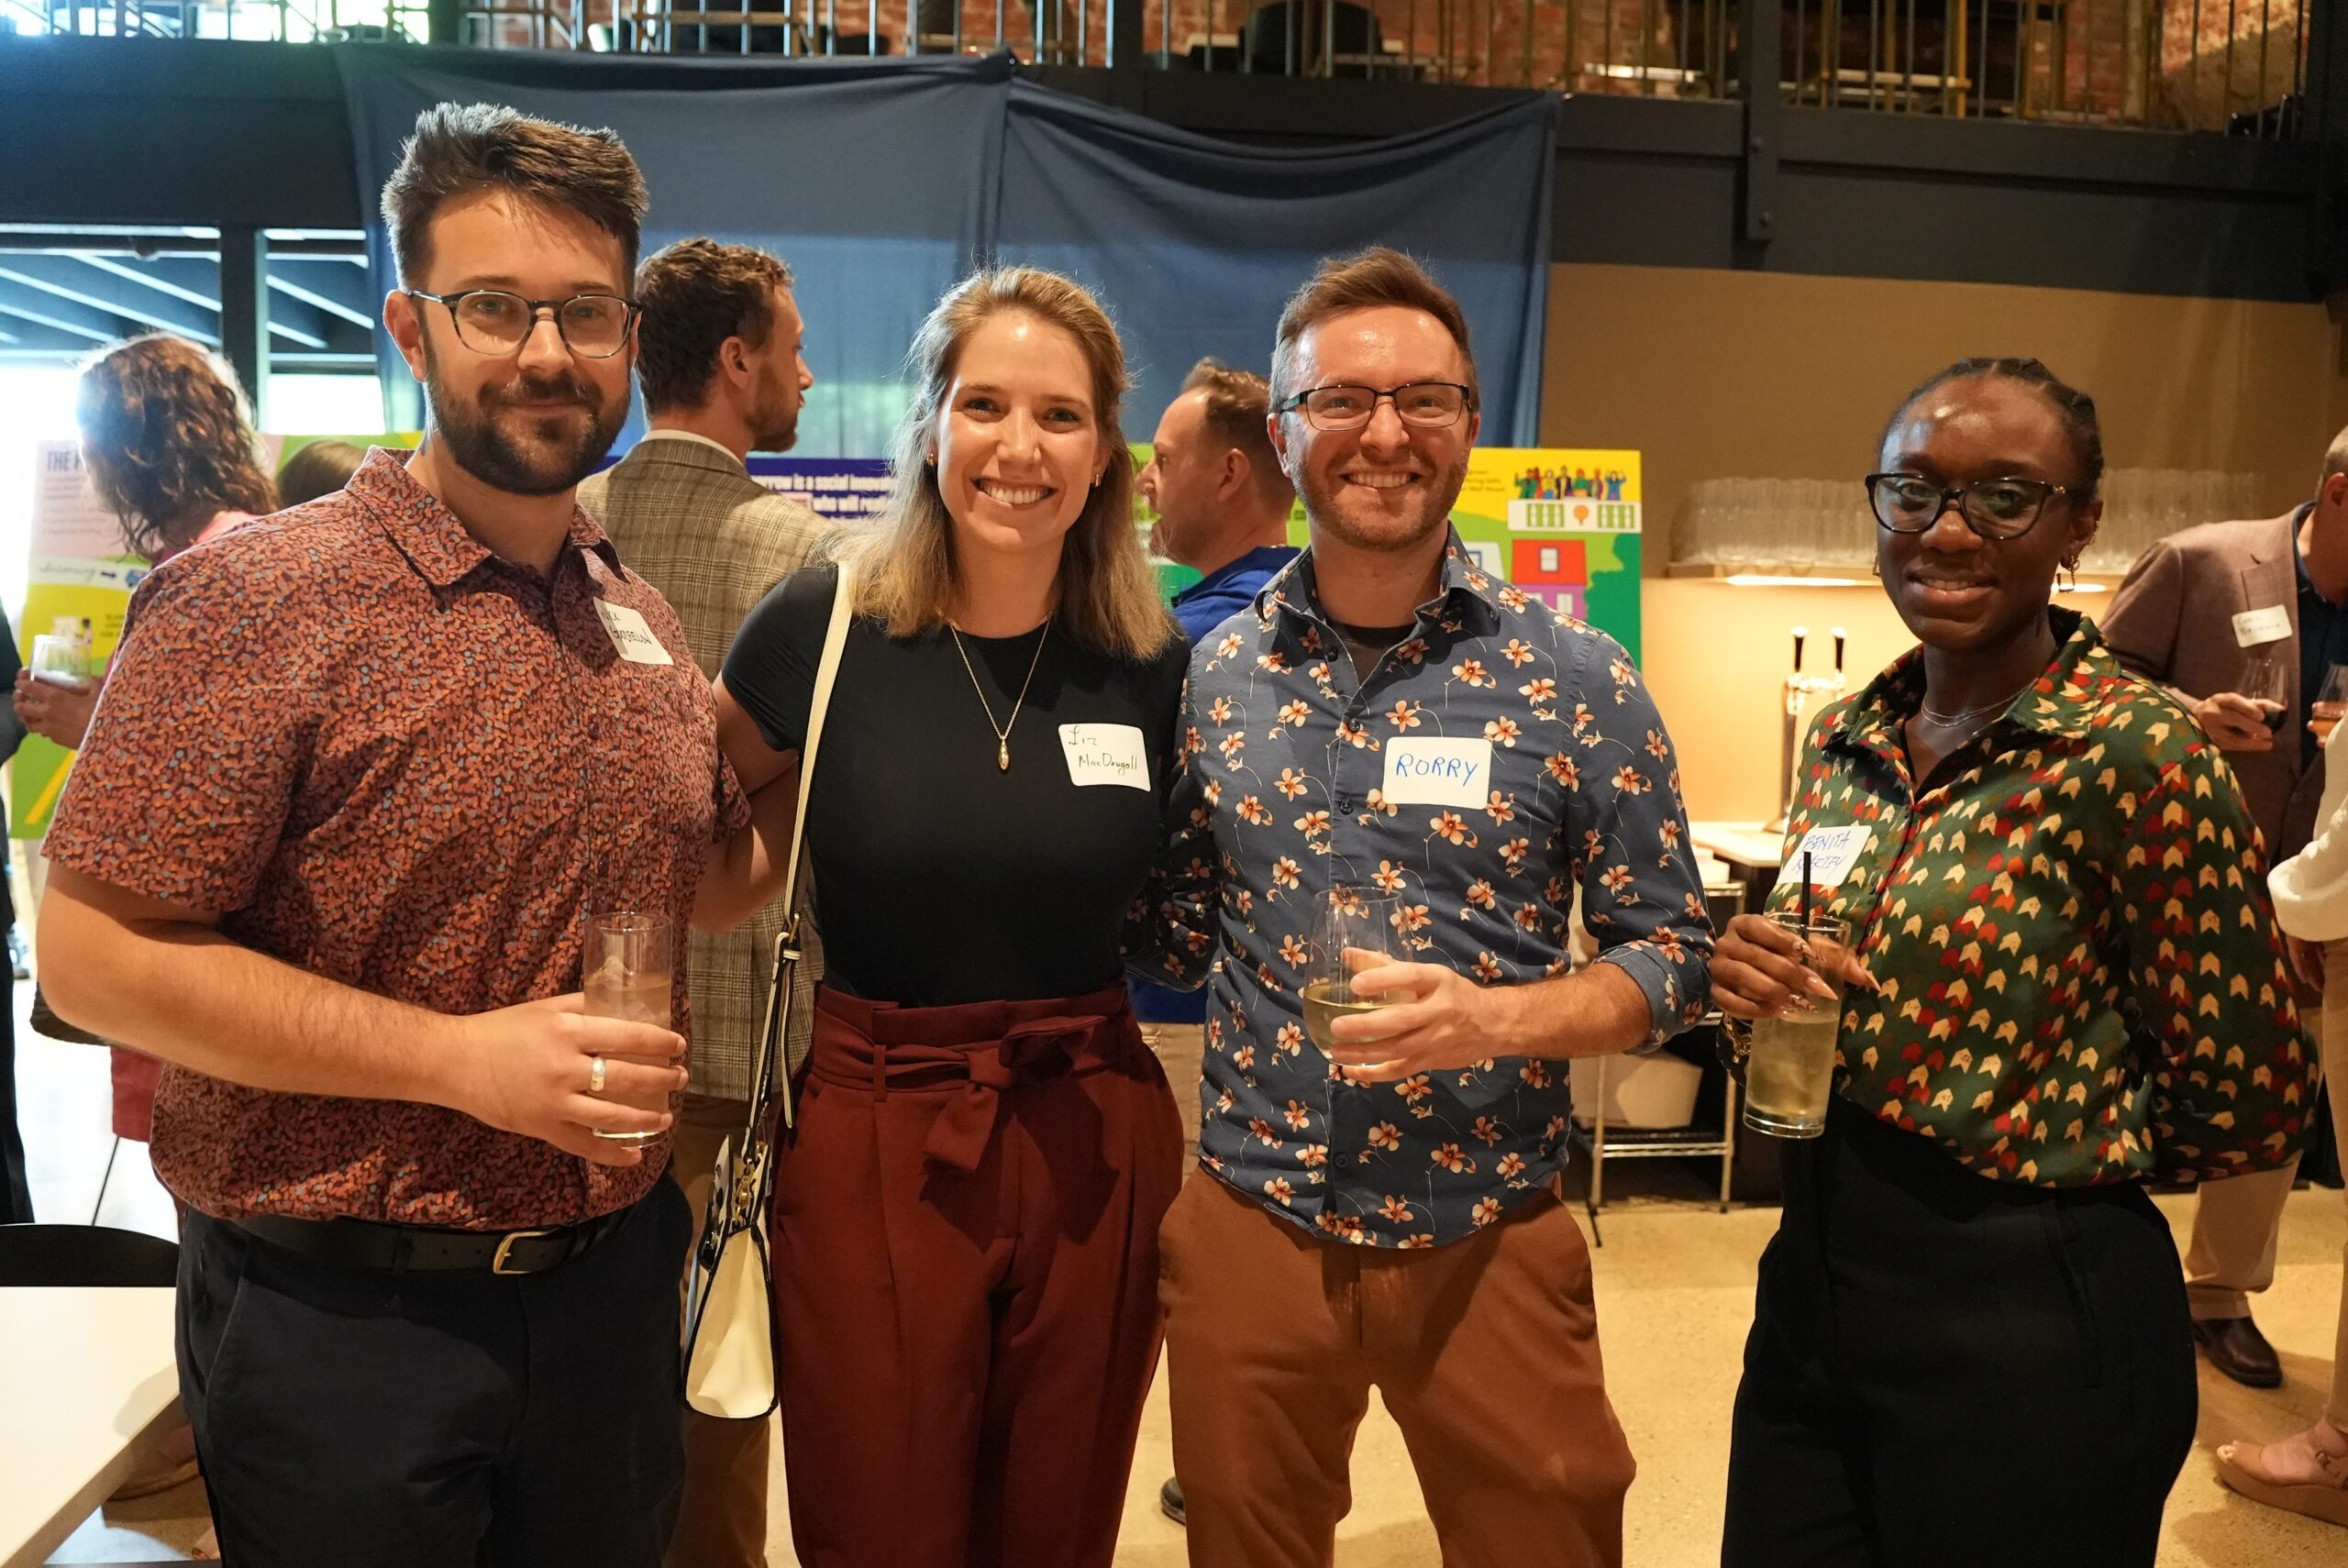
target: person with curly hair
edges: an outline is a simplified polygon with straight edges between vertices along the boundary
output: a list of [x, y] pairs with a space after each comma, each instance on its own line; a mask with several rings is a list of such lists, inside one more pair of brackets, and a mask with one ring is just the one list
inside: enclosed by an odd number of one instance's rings
[[[248, 404], [232, 370], [204, 348], [184, 338], [160, 332], [127, 340], [106, 350], [83, 371], [77, 390], [77, 414], [85, 465], [99, 502], [121, 518], [128, 547], [157, 565], [278, 506], [277, 491], [263, 460]], [[30, 731], [77, 750], [97, 701], [98, 685], [78, 691], [19, 674], [16, 686], [16, 708]]]
[[[159, 333], [128, 339], [105, 351], [83, 370], [77, 388], [77, 416], [86, 469], [100, 502], [121, 518], [128, 547], [158, 565], [277, 507], [277, 494], [250, 420], [249, 408], [232, 370], [208, 350], [187, 339]], [[70, 750], [79, 750], [99, 701], [102, 680], [77, 688], [39, 679], [20, 668], [14, 684], [16, 712], [28, 730]], [[160, 1064], [149, 1056], [114, 1049], [114, 1131], [117, 1136], [148, 1141]]]

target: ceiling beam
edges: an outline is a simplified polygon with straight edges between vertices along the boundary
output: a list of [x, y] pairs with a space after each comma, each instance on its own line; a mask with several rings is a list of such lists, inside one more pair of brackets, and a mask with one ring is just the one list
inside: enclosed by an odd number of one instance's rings
[[271, 287], [371, 332], [376, 325], [381, 301], [374, 293], [362, 258], [357, 265], [346, 260], [289, 259], [282, 262], [272, 254], [270, 271]]
[[[131, 260], [78, 251], [75, 258], [126, 281], [169, 296], [207, 313], [212, 321], [210, 342], [217, 343], [218, 278], [216, 259], [209, 263], [197, 257], [182, 255]], [[328, 348], [337, 329], [330, 316], [345, 312], [323, 313], [306, 300], [282, 309], [272, 307], [271, 327], [275, 336], [300, 348], [315, 350]], [[0, 269], [13, 264], [11, 258], [0, 254]]]
[[126, 280], [138, 281], [127, 270], [85, 263], [74, 258], [28, 254], [0, 255], [0, 276], [127, 318], [150, 327], [174, 332], [213, 348], [218, 345], [216, 314], [199, 304], [152, 290], [126, 286]]
[[[61, 250], [91, 251], [129, 257], [181, 254], [217, 259], [217, 236], [203, 233], [148, 232], [29, 226], [0, 226], [0, 250]], [[271, 260], [281, 257], [308, 259], [364, 259], [364, 238], [276, 237], [267, 241]]]
[[68, 338], [80, 340], [83, 346], [107, 344], [126, 336], [122, 322], [69, 302], [44, 295], [30, 296], [12, 287], [0, 286], [0, 315], [47, 328]]

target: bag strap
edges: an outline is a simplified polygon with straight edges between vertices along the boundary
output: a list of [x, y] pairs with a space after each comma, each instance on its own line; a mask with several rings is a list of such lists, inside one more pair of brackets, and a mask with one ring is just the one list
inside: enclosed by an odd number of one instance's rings
[[838, 566], [835, 596], [812, 690], [802, 748], [792, 839], [787, 856], [781, 901], [786, 916], [775, 941], [765, 1017], [757, 1043], [749, 1112], [740, 1149], [759, 1167], [761, 1185], [769, 1166], [770, 1111], [779, 1098], [784, 1127], [794, 1124], [788, 1056], [788, 1022], [793, 977], [802, 949], [801, 935], [805, 916], [799, 900], [799, 878], [804, 854], [805, 830], [814, 764], [848, 629], [853, 621], [854, 586], [846, 565]]
[[806, 823], [819, 745], [853, 613], [854, 589], [847, 566], [838, 567], [835, 598], [813, 687], [801, 755], [792, 841], [789, 853], [781, 898], [790, 923], [795, 926], [801, 918], [797, 899], [798, 878], [803, 862]]

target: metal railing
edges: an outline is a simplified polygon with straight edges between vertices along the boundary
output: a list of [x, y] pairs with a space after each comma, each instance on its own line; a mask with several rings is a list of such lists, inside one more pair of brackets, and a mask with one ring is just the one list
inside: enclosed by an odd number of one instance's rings
[[0, 31], [94, 37], [232, 39], [243, 41], [301, 42], [366, 39], [426, 41], [430, 31], [423, 0], [0, 0]]
[[[2320, 0], [1786, 0], [1776, 73], [1785, 102], [1867, 111], [2296, 136], [2305, 95], [2309, 16]], [[1143, 0], [1139, 43], [1157, 70], [1414, 81], [1670, 98], [1736, 97], [1744, 72], [1737, 0]], [[463, 0], [464, 41], [495, 47], [785, 56], [1009, 51], [1028, 63], [1101, 67], [1110, 63], [1112, 0]], [[431, 37], [426, 0], [0, 0], [0, 28], [32, 32], [278, 39]]]

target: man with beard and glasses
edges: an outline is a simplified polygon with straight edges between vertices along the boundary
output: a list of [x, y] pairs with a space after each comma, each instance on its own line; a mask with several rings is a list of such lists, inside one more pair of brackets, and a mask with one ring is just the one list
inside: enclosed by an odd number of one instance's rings
[[687, 1203], [663, 1172], [689, 1019], [681, 962], [668, 1026], [588, 1015], [581, 990], [584, 918], [621, 911], [723, 926], [771, 898], [792, 796], [787, 781], [747, 800], [718, 746], [712, 693], [673, 613], [573, 502], [573, 487], [605, 454], [627, 405], [636, 309], [626, 294], [646, 197], [636, 164], [615, 137], [528, 119], [503, 107], [441, 105], [423, 115], [382, 198], [401, 276], [383, 319], [429, 397], [426, 438], [405, 467], [377, 450], [340, 492], [164, 564], [142, 585], [102, 705], [52, 828], [41, 946], [61, 1013], [165, 1061], [152, 1132], [154, 1167], [185, 1209], [178, 1297], [179, 1371], [225, 1558], [244, 1567], [469, 1568], [482, 1561], [653, 1568], [670, 1531], [681, 1464], [675, 1370]]
[[[693, 237], [648, 257], [636, 274], [636, 297], [641, 312], [637, 370], [649, 429], [624, 461], [580, 484], [579, 503], [605, 528], [627, 567], [660, 591], [677, 611], [695, 662], [714, 680], [737, 628], [770, 589], [807, 561], [825, 526], [813, 511], [765, 490], [745, 469], [750, 451], [784, 452], [793, 444], [804, 393], [814, 382], [802, 352], [803, 327], [786, 264], [759, 249]], [[692, 944], [693, 1045], [688, 1089], [677, 1111], [674, 1164], [698, 1226], [721, 1142], [740, 1135], [748, 1120], [752, 1039], [762, 1024], [770, 955], [784, 912], [776, 905], [728, 933], [695, 935]], [[684, 1501], [667, 1560], [675, 1568], [752, 1568], [766, 1562], [769, 1424], [712, 1418], [686, 1412]], [[798, 968], [810, 991], [792, 1015], [803, 1032], [813, 1020], [812, 978], [819, 958]]]
[[[1349, 1450], [1374, 1386], [1404, 1432], [1445, 1562], [1592, 1567], [1620, 1562], [1623, 1500], [1634, 1466], [1603, 1386], [1589, 1256], [1575, 1218], [1555, 1193], [1569, 1115], [1565, 1059], [1657, 1044], [1703, 1014], [1711, 941], [1665, 725], [1621, 646], [1478, 568], [1447, 522], [1479, 425], [1467, 324], [1456, 300], [1406, 256], [1379, 248], [1324, 265], [1282, 314], [1271, 373], [1272, 440], [1310, 514], [1311, 547], [1192, 657], [1170, 865], [1192, 867], [1167, 912], [1212, 941], [1201, 1165], [1166, 1220], [1161, 1239], [1175, 1463], [1187, 1496], [1190, 1560], [1202, 1568], [1319, 1568], [1349, 1503]], [[1401, 954], [1354, 970], [1355, 998], [1381, 1004], [1311, 1040], [1301, 998], [1332, 894]], [[1568, 975], [1567, 930], [1577, 890], [1600, 957]]]

